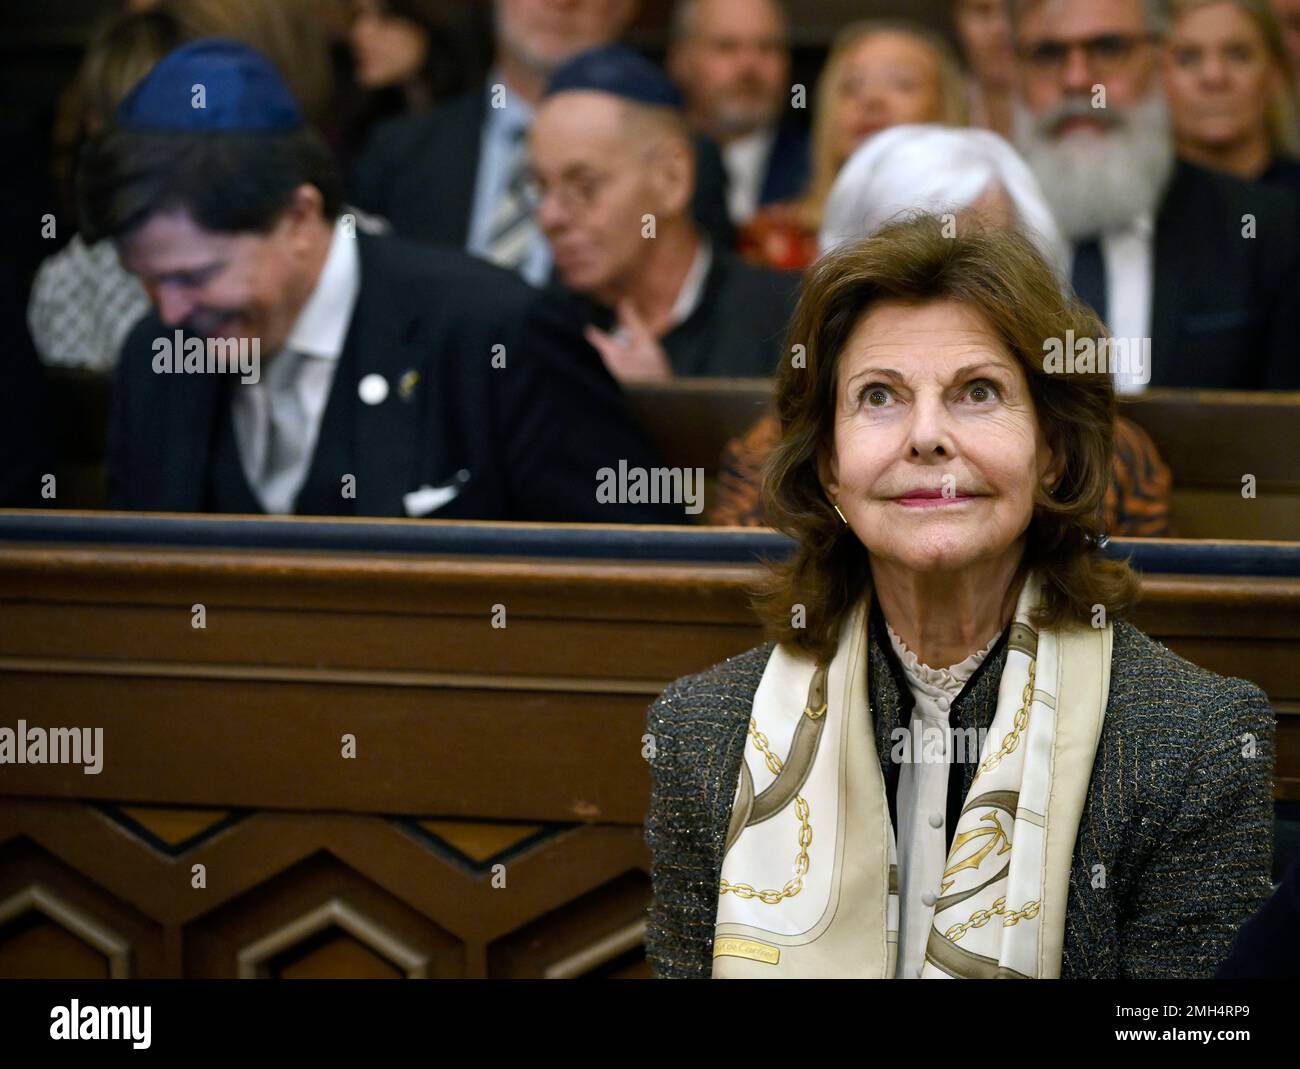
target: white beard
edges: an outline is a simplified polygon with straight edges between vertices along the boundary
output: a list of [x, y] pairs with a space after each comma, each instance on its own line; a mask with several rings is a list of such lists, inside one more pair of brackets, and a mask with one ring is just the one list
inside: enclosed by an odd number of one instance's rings
[[1038, 178], [1056, 220], [1067, 237], [1074, 240], [1128, 227], [1143, 212], [1154, 212], [1176, 165], [1174, 141], [1164, 95], [1158, 88], [1139, 104], [1127, 109], [1107, 109], [1099, 114], [1112, 122], [1105, 133], [1074, 133], [1055, 139], [1047, 131], [1067, 116], [1098, 116], [1086, 99], [1072, 98], [1038, 117], [1031, 115], [1020, 100], [1014, 102], [1015, 138], [1020, 151]]

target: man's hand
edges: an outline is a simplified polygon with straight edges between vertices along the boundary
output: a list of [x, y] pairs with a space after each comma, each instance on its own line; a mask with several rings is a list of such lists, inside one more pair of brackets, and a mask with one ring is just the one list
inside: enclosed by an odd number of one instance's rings
[[584, 336], [600, 355], [610, 373], [617, 381], [664, 381], [673, 377], [672, 365], [654, 333], [637, 312], [630, 299], [624, 298], [618, 305], [619, 326], [623, 332], [621, 338], [589, 324], [584, 329]]

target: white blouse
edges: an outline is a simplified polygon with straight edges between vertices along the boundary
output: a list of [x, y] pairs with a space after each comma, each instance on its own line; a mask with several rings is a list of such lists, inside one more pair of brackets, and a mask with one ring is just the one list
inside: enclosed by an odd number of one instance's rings
[[915, 702], [900, 769], [897, 796], [897, 844], [900, 912], [897, 978], [919, 978], [946, 860], [947, 851], [945, 830], [948, 775], [948, 750], [952, 745], [948, 715], [951, 704], [1000, 637], [1000, 632], [983, 648], [952, 667], [936, 669], [921, 663], [886, 622], [888, 636], [901, 662]]

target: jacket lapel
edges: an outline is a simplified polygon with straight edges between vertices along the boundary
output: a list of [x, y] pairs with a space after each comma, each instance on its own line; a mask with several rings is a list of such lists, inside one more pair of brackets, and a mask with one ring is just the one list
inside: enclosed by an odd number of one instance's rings
[[462, 248], [467, 244], [474, 203], [481, 149], [482, 129], [487, 117], [487, 95], [490, 90], [486, 86], [466, 95], [462, 102], [464, 115], [448, 125], [449, 150], [446, 155], [429, 161], [431, 165], [427, 173], [437, 176], [438, 198], [455, 214], [453, 226], [457, 229], [457, 245]]
[[[353, 429], [357, 516], [406, 516], [402, 498], [412, 487], [419, 443], [419, 420], [425, 393], [430, 386], [418, 338], [419, 318], [398, 305], [386, 275], [378, 239], [359, 234], [361, 285], [345, 344], [353, 374], [335, 386], [357, 393]], [[386, 391], [379, 403], [369, 403], [376, 390]]]
[[1186, 211], [1188, 203], [1185, 170], [1180, 163], [1155, 215], [1152, 257], [1152, 295], [1150, 333], [1152, 340], [1152, 368], [1151, 387], [1176, 385], [1182, 377], [1178, 372], [1179, 325], [1184, 315], [1184, 305], [1188, 292], [1182, 272], [1168, 268], [1188, 262], [1190, 251], [1183, 239], [1196, 228], [1187, 226]]
[[227, 377], [213, 374], [187, 374], [174, 376], [166, 385], [173, 387], [163, 405], [168, 429], [157, 439], [168, 443], [168, 448], [153, 454], [161, 457], [164, 473], [159, 486], [150, 493], [167, 511], [202, 512], [206, 510], [207, 479], [212, 457], [216, 419], [221, 406], [230, 404], [231, 390], [238, 388], [237, 380], [227, 388]]

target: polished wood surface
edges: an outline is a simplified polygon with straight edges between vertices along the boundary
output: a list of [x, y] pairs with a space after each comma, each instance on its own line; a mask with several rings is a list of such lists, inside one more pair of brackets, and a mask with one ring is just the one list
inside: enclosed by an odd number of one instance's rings
[[[1148, 431], [1173, 475], [1171, 514], [1172, 533], [1184, 538], [1300, 539], [1300, 473], [1294, 459], [1300, 456], [1300, 394], [1157, 389], [1121, 399], [1121, 413]], [[703, 468], [705, 476], [705, 520], [714, 498], [714, 481], [725, 446], [769, 411], [773, 382], [765, 379], [682, 379], [664, 383], [632, 384], [627, 389], [630, 407], [670, 466]], [[59, 461], [57, 465], [60, 508], [100, 508], [103, 503], [103, 453], [110, 388], [104, 376], [68, 369], [47, 369]], [[1255, 476], [1256, 496], [1242, 497], [1243, 476]]]
[[[68, 766], [6, 766], [0, 781], [0, 975], [271, 976], [633, 976], [645, 974], [641, 944], [650, 863], [640, 830], [650, 785], [643, 740], [646, 706], [666, 683], [761, 641], [746, 599], [756, 565], [429, 557], [330, 552], [0, 543], [0, 704], [6, 724], [103, 727], [105, 760], [99, 776]], [[1300, 578], [1148, 575], [1136, 624], [1208, 669], [1259, 682], [1279, 713], [1276, 794], [1300, 799]], [[345, 734], [356, 738], [356, 758], [341, 754]], [[204, 630], [190, 625], [197, 604], [207, 613]], [[505, 607], [505, 628], [492, 627], [495, 605]]]

